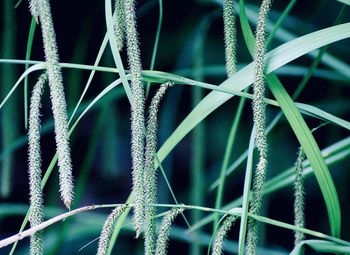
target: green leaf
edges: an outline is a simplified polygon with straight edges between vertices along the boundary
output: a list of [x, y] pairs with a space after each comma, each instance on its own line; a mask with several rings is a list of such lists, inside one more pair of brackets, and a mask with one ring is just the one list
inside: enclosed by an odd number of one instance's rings
[[[314, 171], [324, 199], [326, 204], [332, 235], [338, 237], [340, 236], [341, 222], [341, 213], [339, 201], [336, 189], [331, 176], [322, 156], [319, 148], [315, 140], [300, 113], [297, 109], [293, 101], [275, 74], [271, 73], [265, 78], [270, 89], [280, 106], [304, 151], [309, 161], [311, 166]], [[251, 42], [254, 40], [254, 36], [245, 15], [244, 4], [244, 0], [240, 0], [240, 18], [243, 30], [244, 37], [248, 48], [252, 55], [254, 51], [254, 44]]]
[[346, 5], [350, 5], [350, 0], [337, 0], [337, 1]]
[[306, 240], [297, 245], [290, 254], [293, 255], [301, 255], [303, 254], [304, 246], [308, 246], [312, 249], [319, 252], [324, 253], [331, 253], [335, 252], [340, 253], [344, 253], [349, 254], [350, 252], [350, 247], [341, 245], [330, 241], [320, 240]]
[[252, 179], [253, 171], [253, 157], [255, 145], [256, 130], [253, 127], [251, 134], [249, 145], [247, 162], [246, 167], [244, 186], [243, 196], [242, 207], [242, 211], [240, 227], [239, 235], [238, 254], [240, 255], [244, 255], [244, 250], [246, 233], [248, 217], [249, 204], [250, 196], [250, 191]]
[[[282, 66], [292, 61], [297, 58], [325, 45], [341, 40], [345, 39], [350, 37], [350, 23], [345, 23], [345, 24], [334, 26], [305, 35], [292, 41], [288, 42], [269, 52], [266, 56], [268, 64], [266, 69], [266, 73], [270, 73]], [[158, 155], [161, 162], [183, 138], [199, 123], [211, 113], [233, 96], [221, 92], [213, 91], [206, 96], [191, 112], [182, 122], [167, 140], [159, 150]], [[253, 63], [251, 63], [218, 86], [218, 88], [232, 88], [236, 91], [240, 91], [252, 84], [254, 75], [254, 68]]]
[[327, 166], [322, 156], [319, 148], [315, 140], [300, 113], [295, 106], [294, 103], [280, 82], [275, 75], [269, 75], [267, 76], [269, 88], [279, 103], [281, 108], [293, 130], [303, 148], [306, 155], [314, 172], [323, 195], [326, 205], [331, 228], [332, 235], [338, 237], [340, 236], [341, 222], [341, 212], [337, 192]]

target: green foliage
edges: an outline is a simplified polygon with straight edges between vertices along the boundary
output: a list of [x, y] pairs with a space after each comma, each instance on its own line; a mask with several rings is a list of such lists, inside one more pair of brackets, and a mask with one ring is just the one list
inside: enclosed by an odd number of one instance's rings
[[[0, 223], [5, 235], [16, 231], [18, 216], [25, 216], [18, 235], [0, 240], [0, 248], [13, 244], [9, 254], [27, 254], [25, 245], [17, 247], [17, 242], [30, 235], [29, 254], [43, 254], [45, 243], [45, 253], [52, 255], [74, 252], [78, 244], [88, 254], [97, 252], [91, 239], [99, 236], [97, 254], [159, 254], [176, 253], [198, 255], [208, 246], [208, 253], [223, 254], [224, 241], [228, 244], [225, 251], [240, 254], [289, 254], [289, 249], [279, 244], [280, 230], [294, 232], [294, 245], [291, 254], [301, 254], [310, 249], [320, 253], [349, 253], [349, 234], [346, 230], [347, 218], [341, 218], [341, 207], [346, 199], [347, 161], [350, 154], [350, 147], [347, 97], [350, 68], [344, 44], [335, 42], [350, 38], [350, 23], [340, 23], [348, 17], [343, 6], [333, 26], [331, 11], [323, 6], [340, 6], [348, 1], [325, 0], [307, 14], [294, 0], [277, 4], [273, 13], [269, 15], [271, 0], [262, 0], [260, 8], [253, 1], [215, 0], [164, 3], [164, 25], [163, 20], [163, 1], [146, 1], [139, 6], [132, 0], [104, 0], [106, 30], [93, 65], [81, 64], [91, 60], [100, 31], [94, 25], [101, 25], [95, 18], [83, 25], [81, 35], [61, 38], [63, 31], [74, 31], [76, 26], [66, 27], [70, 13], [76, 13], [75, 5], [65, 6], [64, 19], [59, 8], [51, 9], [50, 0], [30, 0], [29, 7], [32, 18], [27, 42], [15, 39], [15, 23], [26, 24], [12, 16], [13, 29], [8, 26], [11, 2], [4, 2], [3, 45], [0, 60], [2, 79], [0, 108], [1, 112], [1, 195], [9, 200], [0, 203]], [[23, 194], [11, 192], [11, 183], [23, 186], [21, 160], [13, 161], [14, 156], [21, 158], [21, 149], [28, 143], [29, 205], [13, 203]], [[28, 136], [18, 134], [18, 110], [23, 109], [14, 96], [24, 80], [24, 126], [29, 125]], [[47, 80], [49, 84], [53, 116], [40, 116], [43, 88]], [[30, 101], [29, 120], [27, 116], [27, 89], [37, 71], [43, 72], [33, 89]], [[240, 224], [237, 240], [225, 240], [228, 232], [237, 219]], [[69, 109], [75, 109], [68, 115], [63, 82], [64, 68], [69, 70], [67, 88]], [[59, 205], [56, 183], [60, 184], [60, 196], [67, 208], [75, 205], [78, 209], [66, 212]], [[41, 26], [44, 52], [34, 36], [36, 24]], [[330, 123], [314, 136], [310, 128], [315, 122]], [[327, 219], [315, 214], [312, 221], [304, 218], [314, 210], [328, 212]], [[275, 193], [273, 201], [266, 200], [266, 216], [260, 216], [263, 198]], [[77, 185], [74, 205], [72, 160], [76, 166]], [[90, 5], [86, 2], [74, 19], [74, 23], [87, 13]], [[50, 148], [50, 140], [43, 137], [55, 131], [56, 149]], [[312, 194], [305, 203], [304, 182], [314, 176], [316, 180], [308, 182], [307, 191]], [[16, 66], [23, 65], [25, 70], [14, 83]], [[286, 222], [278, 220], [279, 206], [284, 206]], [[98, 208], [115, 208], [108, 217], [98, 212]], [[79, 207], [86, 203], [99, 204], [99, 201], [124, 203]], [[296, 162], [293, 167], [295, 143], [301, 144]], [[258, 232], [258, 224], [275, 226], [267, 231]], [[161, 108], [160, 103], [169, 86], [173, 87]], [[15, 58], [24, 49], [27, 44], [25, 60]], [[247, 99], [252, 101], [252, 112], [244, 107]], [[76, 37], [74, 53], [67, 47]], [[45, 61], [30, 60], [32, 54], [36, 58], [45, 55]], [[133, 238], [136, 230], [136, 237], [143, 233], [144, 243]], [[180, 213], [184, 220], [175, 225], [174, 220]], [[294, 185], [294, 194], [281, 190]], [[142, 70], [142, 62], [150, 64], [150, 70]], [[59, 62], [58, 45], [62, 59], [68, 59], [69, 63]], [[237, 31], [235, 14], [239, 18], [241, 30]], [[330, 228], [330, 234], [312, 230]], [[102, 106], [102, 110], [96, 117], [92, 111]], [[182, 213], [190, 209], [190, 222]], [[125, 195], [131, 183], [133, 188], [127, 199]], [[185, 242], [189, 247], [177, 246], [178, 242]], [[57, 162], [59, 173], [55, 177], [54, 170]], [[214, 227], [201, 228], [212, 221]], [[218, 26], [222, 26], [223, 34], [219, 37]], [[158, 151], [158, 136], [163, 143]], [[250, 25], [256, 25], [255, 37]], [[283, 243], [293, 243], [289, 236]], [[295, 102], [299, 94], [303, 103]], [[191, 140], [185, 136], [193, 130]], [[153, 90], [157, 86], [153, 98], [149, 96]], [[57, 42], [54, 26], [60, 37]], [[316, 204], [322, 197], [325, 204]], [[157, 168], [162, 171], [158, 180]], [[347, 208], [342, 206], [343, 213], [347, 214]], [[317, 23], [322, 15], [322, 26]], [[89, 72], [86, 83], [84, 72]], [[146, 116], [145, 105], [150, 105]], [[18, 7], [12, 14], [22, 11]], [[159, 226], [158, 218], [164, 218]], [[282, 247], [276, 250], [272, 244]], [[2, 225], [3, 219], [10, 222]], [[267, 85], [271, 94], [265, 91]]]

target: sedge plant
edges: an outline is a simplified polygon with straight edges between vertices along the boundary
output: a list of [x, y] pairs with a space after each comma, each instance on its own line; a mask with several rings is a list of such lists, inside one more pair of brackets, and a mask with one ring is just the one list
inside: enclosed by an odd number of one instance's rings
[[[47, 253], [53, 255], [69, 249], [67, 239], [90, 238], [90, 233], [99, 233], [97, 255], [111, 254], [120, 233], [125, 240], [136, 232], [136, 238], [143, 234], [143, 253], [147, 255], [165, 255], [172, 252], [168, 247], [169, 239], [189, 243], [191, 255], [199, 254], [204, 246], [210, 246], [210, 234], [214, 241], [211, 251], [213, 255], [223, 254], [224, 242], [226, 251], [238, 252], [233, 248], [239, 246], [239, 254], [289, 254], [289, 250], [275, 250], [269, 246], [260, 251], [258, 226], [261, 222], [294, 232], [294, 249], [291, 254], [301, 254], [304, 245], [319, 252], [350, 253], [345, 231], [341, 232], [341, 226], [347, 219], [341, 219], [337, 191], [327, 168], [337, 162], [344, 161], [350, 154], [350, 138], [343, 138], [320, 151], [300, 112], [313, 119], [330, 122], [350, 131], [350, 125], [348, 121], [325, 111], [308, 103], [295, 103], [275, 74], [270, 73], [299, 57], [331, 43], [350, 37], [350, 25], [346, 23], [310, 33], [292, 42], [285, 31], [279, 32], [284, 19], [288, 19], [290, 8], [282, 14], [272, 31], [273, 36], [266, 41], [266, 32], [274, 22], [267, 19], [272, 1], [262, 0], [258, 16], [255, 38], [250, 30], [246, 9], [250, 20], [254, 22], [255, 9], [239, 0], [242, 32], [249, 50], [254, 58], [252, 63], [240, 69], [237, 65], [237, 37], [234, 0], [211, 1], [218, 4], [218, 10], [222, 13], [224, 41], [222, 64], [212, 66], [210, 56], [219, 49], [209, 35], [209, 15], [204, 18], [205, 22], [198, 27], [199, 37], [187, 45], [194, 45], [194, 66], [190, 69], [167, 72], [156, 70], [142, 70], [140, 44], [137, 26], [136, 0], [114, 0], [115, 14], [107, 17], [107, 34], [102, 44], [94, 66], [72, 63], [60, 63], [50, 4], [50, 0], [30, 0], [30, 11], [36, 22], [40, 25], [44, 47], [45, 62], [1, 59], [5, 63], [25, 64], [29, 67], [1, 103], [0, 109], [27, 75], [39, 70], [44, 72], [34, 86], [30, 101], [28, 137], [12, 146], [19, 148], [28, 142], [30, 203], [28, 217], [31, 226], [25, 230], [26, 217], [18, 234], [0, 241], [0, 248], [30, 236], [30, 254], [44, 254], [42, 230], [71, 216], [89, 211], [72, 224], [73, 220], [65, 222], [64, 231], [57, 237], [55, 230], [48, 231], [47, 236], [56, 246]], [[99, 123], [110, 123], [109, 119], [112, 115], [120, 125], [123, 111], [118, 112], [118, 116], [106, 113], [110, 102], [115, 106], [122, 104], [123, 91], [115, 88], [123, 82], [124, 89], [130, 80], [132, 96], [127, 91], [131, 114], [131, 148], [132, 192], [124, 205], [108, 204], [84, 207], [65, 213], [58, 207], [44, 208], [44, 188], [49, 179], [57, 159], [53, 159], [44, 175], [42, 169], [42, 163], [47, 161], [42, 156], [40, 143], [42, 135], [53, 129], [55, 133], [59, 172], [60, 195], [66, 207], [71, 208], [73, 201], [73, 179], [69, 137], [82, 118], [95, 107], [104, 106]], [[117, 68], [102, 66], [99, 62], [109, 41], [114, 55], [120, 51], [120, 58], [126, 57], [128, 65], [127, 75], [111, 83], [86, 104], [80, 100], [71, 118], [78, 118], [68, 133], [67, 109], [61, 67], [92, 71], [83, 94], [82, 99], [96, 71], [114, 74], [124, 72], [122, 63], [117, 62]], [[273, 154], [274, 139], [267, 141], [266, 115], [265, 110], [267, 104], [273, 107], [281, 107], [286, 117], [285, 123], [290, 124], [301, 146], [294, 167], [279, 172], [277, 176], [265, 183], [268, 163], [268, 153]], [[242, 123], [243, 105], [246, 99], [252, 100], [253, 122], [256, 133], [257, 164], [250, 197], [245, 191], [250, 189], [250, 169], [246, 175], [243, 200], [240, 196], [224, 205], [224, 182], [228, 183], [228, 175], [238, 175], [239, 166], [247, 156], [243, 153], [230, 167], [233, 143], [237, 152], [243, 147], [235, 140], [245, 140], [245, 130], [238, 130]], [[160, 103], [169, 87], [174, 86], [176, 91], [180, 85], [191, 85], [193, 90], [191, 101], [193, 109], [175, 129], [157, 152], [158, 115], [161, 108]], [[315, 174], [328, 210], [331, 234], [323, 233], [306, 228], [304, 210], [305, 204], [303, 180]], [[171, 178], [166, 165], [162, 165], [166, 157], [183, 138], [198, 125], [206, 130], [195, 130], [191, 146], [191, 170], [190, 195], [183, 187], [182, 178]], [[233, 96], [241, 97], [228, 139], [222, 163], [215, 158], [219, 154], [220, 138], [210, 144], [213, 119], [202, 120]], [[260, 214], [264, 194], [275, 193], [289, 185], [294, 185], [294, 224], [283, 222]], [[341, 83], [349, 80], [348, 75], [350, 67], [322, 49], [314, 62], [322, 62], [337, 72], [313, 64], [295, 93], [299, 95], [312, 75]], [[88, 183], [89, 175], [94, 172], [94, 154], [99, 155], [107, 148], [98, 144], [100, 126], [93, 134], [88, 152], [78, 173], [75, 204], [86, 202], [84, 191], [90, 189]], [[49, 88], [54, 118], [53, 123], [41, 123], [40, 111], [44, 87], [47, 82]], [[157, 188], [157, 167], [162, 170], [162, 174], [176, 204], [162, 204], [156, 199], [166, 191]], [[216, 182], [215, 208], [204, 206], [214, 201], [207, 198], [206, 188], [221, 167], [220, 177]], [[234, 240], [225, 240], [230, 229], [241, 216], [244, 226], [240, 230], [238, 243]], [[191, 210], [192, 226], [175, 225], [174, 220], [185, 209]], [[26, 207], [20, 204], [22, 212], [12, 204], [0, 204], [0, 218], [5, 217], [12, 210], [19, 215], [26, 211]], [[157, 87], [146, 114], [145, 83]], [[1, 161], [15, 150], [6, 141], [2, 141]], [[283, 44], [265, 55], [266, 45], [274, 42], [272, 37], [278, 37]], [[188, 93], [177, 93], [181, 108], [187, 106]], [[95, 208], [115, 208], [107, 218], [101, 216]], [[303, 76], [307, 67], [298, 68], [288, 67], [294, 76]], [[254, 139], [250, 139], [248, 166], [253, 162]], [[173, 40], [167, 59], [176, 54], [178, 41]], [[45, 200], [52, 204], [56, 190], [51, 187]], [[182, 161], [182, 168], [175, 168], [173, 175], [188, 174]], [[148, 1], [140, 12], [140, 16], [151, 9], [153, 2]], [[227, 79], [220, 85], [210, 83], [216, 76]], [[187, 50], [183, 51], [178, 67], [187, 62]], [[276, 100], [266, 98], [265, 82]], [[176, 196], [178, 191], [180, 199], [191, 201], [187, 205], [179, 205]], [[200, 229], [214, 220], [214, 229]], [[167, 212], [158, 214], [158, 207], [171, 208]], [[270, 127], [274, 127], [283, 114], [278, 114]], [[157, 32], [157, 43], [168, 38], [159, 36], [160, 28]], [[178, 116], [169, 116], [165, 106], [165, 116], [177, 121]], [[106, 9], [112, 13], [110, 2], [106, 1]], [[124, 243], [115, 252], [124, 253]], [[305, 239], [306, 234], [319, 240]], [[110, 178], [117, 178], [119, 173], [112, 173]], [[185, 161], [186, 153], [181, 153], [181, 160]], [[129, 209], [133, 209], [133, 215], [128, 218]], [[252, 83], [253, 94], [247, 92]], [[275, 159], [269, 156], [269, 166]], [[161, 224], [157, 225], [159, 217], [163, 219]], [[205, 95], [204, 88], [212, 91]], [[180, 186], [171, 187], [173, 181]], [[129, 238], [132, 243], [141, 241]], [[218, 225], [218, 220], [222, 215], [223, 219]], [[227, 121], [219, 116], [220, 122]], [[15, 245], [9, 253], [15, 252]], [[288, 7], [296, 2], [291, 0]], [[212, 167], [205, 168], [212, 162]]]
[[[267, 157], [268, 151], [268, 145], [265, 130], [266, 123], [265, 104], [264, 100], [265, 96], [265, 45], [266, 41], [265, 30], [267, 18], [271, 3], [271, 0], [263, 0], [260, 8], [257, 25], [255, 40], [255, 50], [254, 61], [255, 69], [253, 89], [253, 119], [256, 130], [256, 146], [259, 154], [259, 158], [253, 183], [253, 192], [250, 204], [250, 213], [259, 214], [262, 203], [262, 197], [266, 174], [267, 165], [268, 161]], [[257, 222], [253, 219], [250, 218], [248, 222], [247, 245], [247, 254], [254, 255], [255, 253], [258, 236]]]

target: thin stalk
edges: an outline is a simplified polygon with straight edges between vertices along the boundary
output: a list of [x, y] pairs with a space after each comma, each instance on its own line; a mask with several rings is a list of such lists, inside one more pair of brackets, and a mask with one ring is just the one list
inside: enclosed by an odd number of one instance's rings
[[[191, 185], [190, 200], [193, 205], [203, 205], [204, 201], [204, 183], [203, 179], [205, 166], [205, 125], [203, 121], [193, 130], [191, 154], [192, 154], [190, 163], [191, 179]], [[204, 58], [204, 47], [212, 15], [202, 20], [196, 34], [196, 38], [193, 47], [193, 78], [199, 81], [203, 81], [204, 76], [203, 72]], [[202, 99], [204, 95], [203, 89], [199, 87], [194, 87], [191, 92], [192, 105], [193, 109]], [[195, 255], [201, 254], [201, 248], [198, 240], [198, 236], [194, 233], [195, 240], [191, 246], [191, 250], [190, 254]], [[197, 222], [202, 216], [201, 211], [191, 211], [191, 218], [192, 222]]]
[[[15, 9], [12, 7], [14, 3], [10, 0], [4, 0], [2, 5], [3, 9], [2, 13], [3, 23], [1, 46], [1, 50], [3, 58], [8, 58], [15, 57], [16, 48], [15, 50], [16, 41], [17, 21], [15, 14]], [[15, 140], [19, 134], [18, 116], [17, 94], [9, 103], [7, 107], [1, 112], [1, 151], [9, 147]], [[12, 178], [13, 174], [12, 171], [14, 164], [13, 154], [8, 154], [3, 160], [0, 165], [0, 198], [7, 198], [10, 196], [12, 189]], [[1, 84], [0, 95], [5, 97], [12, 87], [16, 78], [16, 68], [10, 65], [3, 65], [0, 70]]]
[[[26, 54], [26, 60], [30, 60], [31, 56], [32, 49], [33, 43], [36, 27], [36, 22], [34, 17], [32, 17], [27, 43]], [[28, 125], [28, 76], [26, 76], [24, 82], [24, 120], [25, 128], [27, 131]], [[25, 69], [26, 71], [29, 67], [29, 63], [26, 63], [25, 65]]]
[[[153, 48], [151, 61], [150, 66], [150, 70], [152, 70], [154, 69], [156, 57], [158, 49], [159, 40], [162, 26], [163, 20], [163, 0], [159, 0], [159, 16], [156, 34]], [[146, 86], [146, 89], [145, 98], [148, 98], [151, 82], [148, 82]]]

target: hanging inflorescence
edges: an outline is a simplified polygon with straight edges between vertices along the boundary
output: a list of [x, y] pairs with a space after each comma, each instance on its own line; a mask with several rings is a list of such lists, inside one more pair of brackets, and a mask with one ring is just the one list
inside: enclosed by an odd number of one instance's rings
[[[271, 3], [271, 0], [263, 0], [260, 8], [256, 30], [254, 63], [255, 65], [255, 75], [253, 87], [253, 118], [256, 131], [256, 144], [259, 154], [259, 159], [256, 170], [253, 186], [253, 192], [250, 207], [250, 213], [259, 215], [262, 202], [263, 189], [266, 177], [266, 172], [268, 160], [267, 161], [268, 146], [265, 131], [265, 124], [266, 122], [264, 98], [265, 94], [265, 75], [264, 71], [265, 41], [266, 43], [265, 32], [266, 22]], [[248, 222], [247, 247], [247, 254], [251, 255], [255, 254], [256, 245], [258, 237], [257, 223], [254, 219], [250, 218]]]

